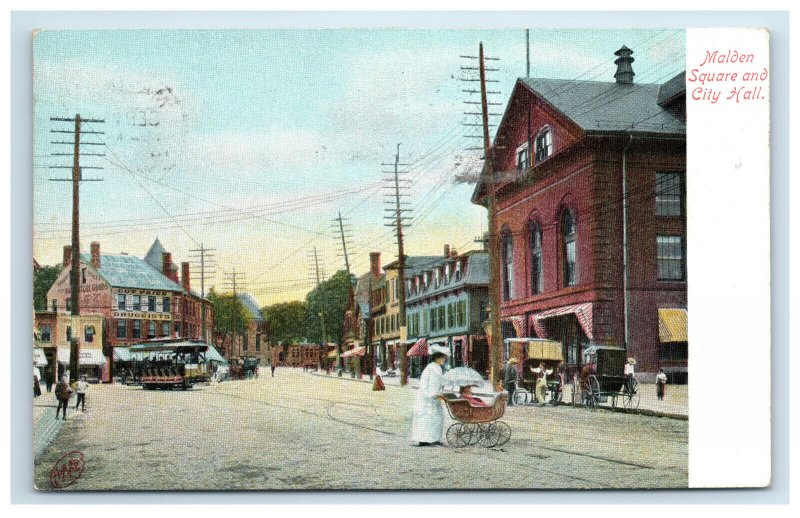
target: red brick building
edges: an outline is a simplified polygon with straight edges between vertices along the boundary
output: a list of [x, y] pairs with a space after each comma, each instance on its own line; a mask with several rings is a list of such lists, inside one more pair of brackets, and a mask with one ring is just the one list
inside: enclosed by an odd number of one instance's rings
[[632, 51], [624, 47], [617, 52], [615, 82], [522, 78], [517, 81], [497, 131], [492, 153], [495, 180], [491, 185], [483, 176], [473, 195], [473, 203], [485, 204], [493, 184], [496, 198], [495, 232], [500, 236], [501, 313], [504, 337], [539, 337], [561, 340], [568, 369], [575, 371], [581, 364], [582, 349], [590, 343], [612, 344], [627, 348], [644, 380], [652, 378], [661, 367], [676, 381], [684, 381], [687, 375], [686, 297], [685, 124], [685, 91], [683, 74], [662, 84], [640, 84], [633, 82]]

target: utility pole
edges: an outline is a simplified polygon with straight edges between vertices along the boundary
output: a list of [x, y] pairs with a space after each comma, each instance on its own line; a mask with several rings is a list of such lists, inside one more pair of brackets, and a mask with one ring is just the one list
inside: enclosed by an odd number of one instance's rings
[[207, 314], [207, 302], [205, 299], [205, 282], [206, 276], [212, 276], [214, 272], [208, 270], [213, 266], [213, 259], [214, 255], [210, 253], [216, 250], [212, 248], [206, 248], [202, 242], [199, 249], [190, 249], [189, 252], [194, 254], [191, 261], [195, 263], [199, 260], [199, 268], [192, 272], [194, 274], [199, 274], [201, 282], [201, 307], [202, 329], [201, 334], [203, 341], [208, 342], [206, 312]]
[[[393, 219], [393, 223], [387, 223], [386, 226], [394, 226], [397, 239], [398, 251], [398, 291], [400, 339], [398, 346], [399, 355], [400, 379], [401, 385], [406, 385], [408, 381], [406, 350], [406, 307], [405, 276], [405, 260], [403, 236], [403, 229], [411, 218], [402, 214], [411, 208], [404, 208], [401, 199], [400, 180], [399, 176], [408, 172], [399, 170], [400, 162], [400, 143], [398, 143], [395, 158], [393, 175], [394, 209], [385, 209], [389, 212], [394, 212], [393, 216], [384, 217], [387, 219]], [[403, 187], [407, 187], [409, 183], [405, 183]], [[371, 355], [370, 361], [374, 363]], [[385, 166], [392, 164], [381, 164]]]
[[526, 29], [525, 33], [526, 35], [526, 77], [530, 77], [530, 46], [529, 29]]
[[[238, 273], [235, 268], [229, 273], [225, 273], [226, 278], [227, 280], [225, 285], [227, 289], [231, 289], [233, 294], [233, 300], [234, 336], [234, 340], [231, 349], [233, 349], [234, 344], [236, 347], [236, 352], [241, 353], [239, 350], [240, 345], [236, 344], [235, 338], [240, 334], [239, 325], [238, 294], [238, 290], [241, 285], [244, 275], [243, 273], [239, 272]], [[229, 358], [234, 355], [229, 353]]]
[[[345, 218], [342, 217], [341, 212], [338, 212], [338, 217], [334, 219], [334, 223], [338, 228], [338, 236], [337, 240], [341, 239], [342, 254], [345, 264], [348, 280], [348, 289], [350, 298], [355, 302], [355, 292], [352, 280], [352, 276], [350, 268], [347, 245], [351, 236], [345, 232], [345, 228], [350, 229], [350, 226], [344, 223]], [[336, 363], [337, 367], [341, 367], [341, 344], [336, 344]]]
[[345, 228], [341, 212], [339, 212], [337, 217], [334, 221], [338, 223], [340, 239], [341, 239], [342, 253], [344, 260], [347, 274], [349, 279], [351, 274], [351, 273], [347, 248], [347, 241], [345, 233]]
[[490, 359], [492, 387], [496, 387], [501, 380], [502, 364], [502, 339], [499, 312], [500, 302], [499, 247], [499, 236], [495, 226], [495, 212], [496, 208], [495, 189], [495, 182], [492, 159], [492, 146], [490, 140], [485, 68], [483, 42], [479, 46], [479, 62], [484, 154], [484, 178], [489, 187], [489, 194], [487, 203], [489, 238], [489, 301], [491, 340], [490, 347]]
[[[316, 281], [316, 286], [318, 290], [320, 297], [323, 295], [320, 289], [321, 278], [320, 277], [320, 272], [318, 256], [316, 247], [313, 247], [313, 254], [314, 266]], [[327, 344], [327, 339], [324, 316], [324, 304], [319, 314], [321, 321], [321, 325], [323, 344]]]
[[[102, 123], [106, 121], [99, 119], [82, 119], [79, 113], [73, 118], [50, 117], [51, 122], [74, 122], [74, 130], [50, 129], [50, 133], [74, 134], [73, 142], [63, 141], [50, 141], [54, 145], [64, 144], [73, 146], [72, 179], [49, 179], [53, 181], [72, 181], [72, 235], [71, 239], [70, 300], [71, 323], [70, 358], [70, 383], [76, 381], [78, 377], [80, 347], [78, 338], [79, 334], [78, 328], [80, 324], [80, 307], [80, 242], [79, 235], [80, 223], [79, 194], [81, 181], [103, 181], [99, 179], [83, 179], [80, 158], [81, 134], [104, 134], [104, 132], [96, 131], [82, 131], [82, 123]], [[50, 169], [59, 169], [70, 168], [70, 166], [49, 166]], [[90, 142], [84, 142], [83, 145], [104, 145], [104, 143]], [[54, 153], [53, 156], [69, 156], [71, 153]], [[101, 167], [87, 167], [85, 169], [104, 169]], [[104, 154], [86, 154], [90, 156], [104, 156]], [[111, 356], [113, 363], [113, 350]]]

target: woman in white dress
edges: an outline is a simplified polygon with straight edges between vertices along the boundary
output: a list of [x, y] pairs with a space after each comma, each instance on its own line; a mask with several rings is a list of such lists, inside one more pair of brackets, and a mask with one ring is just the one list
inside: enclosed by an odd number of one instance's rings
[[421, 375], [419, 388], [414, 406], [411, 430], [411, 440], [421, 446], [437, 445], [441, 443], [444, 416], [441, 404], [442, 397], [442, 388], [445, 383], [442, 367], [448, 357], [444, 350], [438, 349], [432, 354], [432, 361], [426, 366]]

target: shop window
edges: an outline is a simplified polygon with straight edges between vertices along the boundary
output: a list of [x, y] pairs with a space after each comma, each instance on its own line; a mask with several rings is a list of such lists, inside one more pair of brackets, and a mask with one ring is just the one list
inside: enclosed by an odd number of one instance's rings
[[552, 132], [549, 127], [545, 127], [538, 134], [535, 141], [535, 160], [537, 164], [541, 162], [553, 154], [553, 145]]
[[51, 342], [51, 328], [48, 324], [44, 324], [39, 326], [40, 337], [40, 341], [45, 342]]
[[576, 255], [577, 227], [576, 218], [573, 209], [565, 209], [562, 215], [562, 220], [563, 254], [564, 254], [563, 263], [564, 286], [568, 287], [577, 285], [577, 259]]
[[688, 342], [668, 342], [668, 343], [659, 343], [659, 360], [664, 361], [672, 361], [683, 362], [688, 361]]
[[132, 323], [132, 327], [131, 338], [137, 339], [141, 338], [141, 320], [133, 320]]
[[84, 341], [88, 343], [89, 342], [93, 342], [94, 340], [95, 330], [94, 326], [85, 326], [84, 329]]
[[125, 320], [117, 320], [117, 328], [116, 337], [119, 338], [126, 338], [127, 336], [127, 321]]
[[685, 259], [683, 251], [683, 240], [681, 236], [676, 236], [658, 235], [657, 241], [658, 280], [675, 281], [683, 281], [685, 278]]
[[539, 225], [531, 221], [530, 228], [531, 267], [531, 293], [536, 294], [541, 293], [543, 289], [542, 234]]
[[656, 201], [655, 212], [657, 216], [682, 216], [684, 209], [684, 188], [683, 173], [677, 172], [656, 172]]

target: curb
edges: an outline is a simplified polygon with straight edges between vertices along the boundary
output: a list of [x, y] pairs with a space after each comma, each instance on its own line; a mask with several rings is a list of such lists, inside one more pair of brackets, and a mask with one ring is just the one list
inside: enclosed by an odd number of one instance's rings
[[60, 432], [63, 427], [65, 422], [61, 419], [54, 419], [51, 414], [48, 412], [41, 416], [39, 420], [34, 427], [33, 434], [33, 459], [36, 464], [45, 451], [53, 442]]

